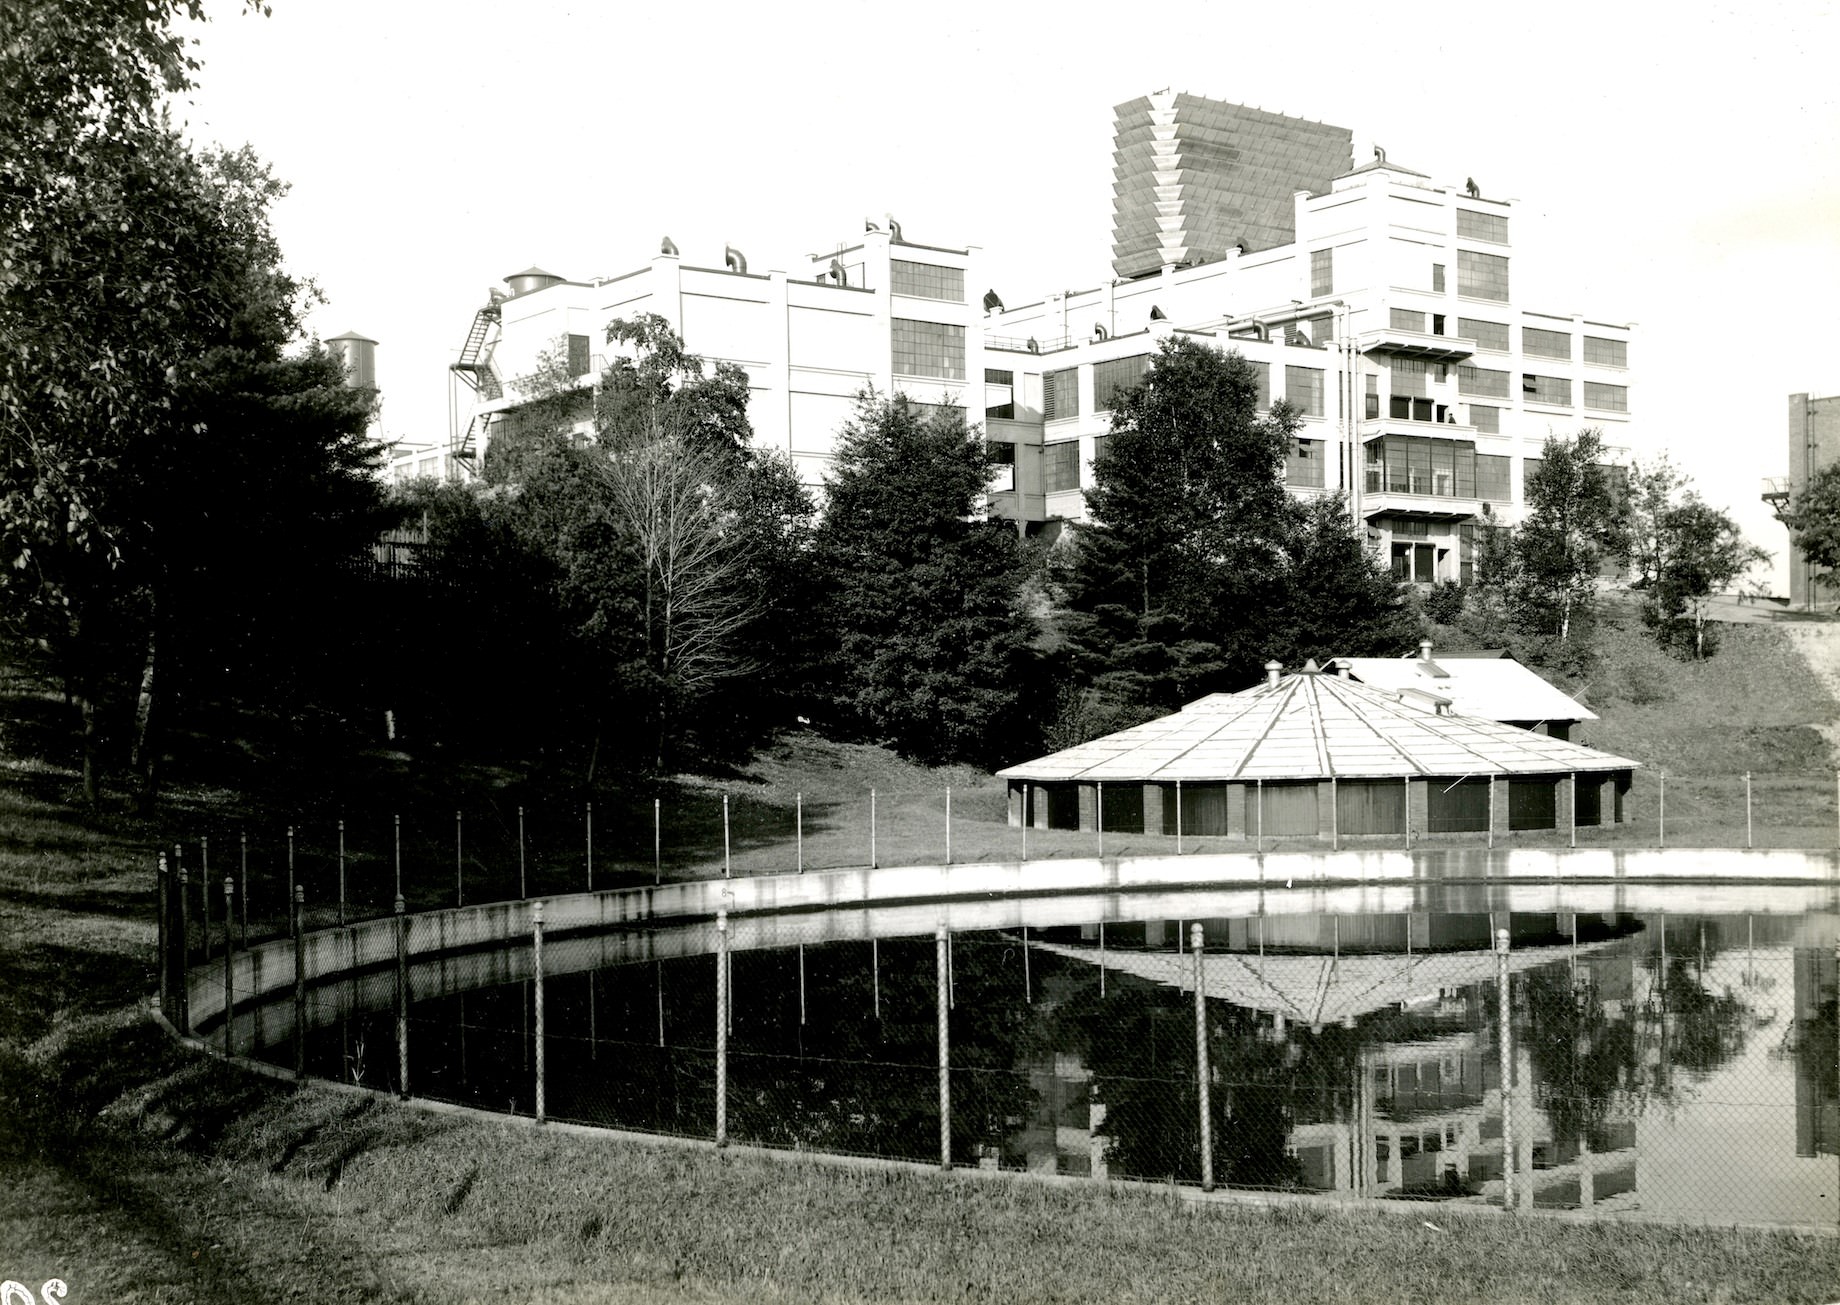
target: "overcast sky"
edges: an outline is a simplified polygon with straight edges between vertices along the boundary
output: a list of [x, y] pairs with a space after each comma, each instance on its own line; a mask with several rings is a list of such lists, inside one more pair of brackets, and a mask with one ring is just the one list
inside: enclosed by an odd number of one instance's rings
[[1840, 392], [1840, 26], [1831, 3], [1630, 5], [1559, 0], [1537, 6], [1411, 10], [1364, 5], [1041, 4], [599, 5], [277, 0], [268, 19], [218, 0], [200, 30], [201, 87], [180, 110], [199, 143], [251, 144], [293, 188], [275, 218], [292, 271], [316, 279], [329, 301], [309, 322], [322, 337], [354, 329], [376, 339], [387, 436], [440, 441], [447, 437], [447, 369], [490, 285], [533, 263], [575, 280], [639, 268], [669, 233], [690, 263], [719, 266], [725, 241], [744, 251], [753, 270], [799, 270], [803, 256], [860, 233], [863, 217], [893, 212], [911, 240], [982, 247], [990, 284], [1012, 305], [1109, 280], [1113, 106], [1164, 86], [1350, 127], [1359, 163], [1380, 143], [1394, 163], [1520, 201], [1513, 233], [1517, 306], [1638, 324], [1630, 356], [1637, 454], [1667, 451], [1766, 548], [1787, 542], [1758, 501], [1758, 478], [1787, 471], [1786, 395]]

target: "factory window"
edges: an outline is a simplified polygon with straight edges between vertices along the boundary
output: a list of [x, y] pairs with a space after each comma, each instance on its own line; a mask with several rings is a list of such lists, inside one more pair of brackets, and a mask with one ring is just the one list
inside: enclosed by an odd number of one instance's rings
[[1477, 497], [1477, 464], [1472, 443], [1403, 435], [1387, 435], [1366, 445], [1366, 485], [1368, 492], [1386, 492], [1454, 498]]
[[965, 379], [965, 328], [961, 325], [897, 318], [892, 318], [893, 372], [904, 375], [925, 376], [961, 381]]
[[1509, 260], [1504, 256], [1485, 254], [1464, 250], [1458, 250], [1458, 293], [1463, 296], [1504, 302], [1509, 299]]
[[1584, 407], [1603, 411], [1627, 413], [1627, 387], [1587, 381], [1584, 384]]
[[1509, 328], [1506, 324], [1477, 319], [1459, 318], [1458, 336], [1475, 340], [1479, 350], [1505, 353], [1509, 351]]
[[1150, 364], [1150, 357], [1147, 353], [1124, 358], [1095, 363], [1093, 373], [1094, 411], [1104, 411], [1113, 407], [1114, 399], [1119, 391], [1132, 389], [1139, 385]]
[[1524, 354], [1554, 359], [1571, 360], [1571, 337], [1569, 333], [1530, 327], [1522, 327], [1522, 349]]
[[1528, 373], [1521, 376], [1521, 392], [1524, 401], [1559, 406], [1570, 406], [1572, 402], [1572, 384], [1569, 378], [1545, 376]]
[[591, 370], [590, 339], [587, 335], [568, 334], [567, 339], [568, 363], [568, 374], [572, 377], [579, 377], [587, 374]]
[[1286, 400], [1305, 415], [1320, 417], [1324, 415], [1324, 371], [1319, 369], [1286, 365]]
[[1431, 270], [1431, 288], [1434, 293], [1444, 293], [1446, 289], [1445, 264], [1433, 263]]
[[1333, 250], [1328, 248], [1311, 251], [1311, 297], [1318, 297], [1332, 294], [1333, 270]]
[[1504, 244], [1508, 241], [1507, 218], [1503, 215], [1484, 213], [1458, 208], [1457, 213], [1457, 234], [1459, 238]]
[[1458, 364], [1459, 393], [1466, 396], [1509, 398], [1509, 373], [1504, 370], [1485, 369], [1466, 364]]
[[1511, 490], [1510, 458], [1506, 456], [1475, 454], [1476, 498], [1492, 502], [1508, 503], [1512, 501]]
[[1287, 456], [1285, 474], [1285, 482], [1291, 486], [1320, 488], [1325, 486], [1325, 442], [1312, 440], [1297, 440]]
[[1042, 447], [1042, 462], [1045, 493], [1080, 489], [1079, 443], [1078, 439], [1046, 443]]
[[1269, 410], [1271, 402], [1270, 363], [1261, 361], [1256, 361], [1249, 364], [1255, 370], [1257, 377], [1257, 407], [1261, 410]]
[[1418, 311], [1393, 307], [1390, 311], [1390, 329], [1423, 333], [1425, 327], [1425, 314]]
[[1495, 434], [1500, 434], [1500, 409], [1494, 406], [1470, 404], [1468, 410], [1470, 423], [1480, 432]]
[[963, 269], [938, 266], [897, 259], [891, 261], [891, 289], [893, 293], [906, 296], [961, 303], [965, 300]]
[[1015, 415], [1014, 392], [1014, 375], [1013, 370], [985, 369], [985, 382], [987, 387], [996, 386], [1007, 388], [1010, 392], [1008, 400], [1000, 404], [992, 404], [988, 401], [991, 396], [987, 395], [986, 417], [997, 419], [1013, 419]]
[[1583, 361], [1588, 364], [1620, 368], [1627, 367], [1627, 341], [1585, 335], [1583, 349]]
[[1078, 377], [1077, 368], [1067, 368], [1045, 373], [1043, 377], [1043, 421], [1052, 421], [1079, 416]]
[[1365, 378], [1365, 396], [1364, 417], [1368, 420], [1378, 419], [1379, 415], [1378, 376], [1370, 373]]
[[1391, 376], [1390, 390], [1393, 395], [1425, 396], [1428, 392], [1427, 388], [1430, 366], [1422, 359], [1394, 358], [1389, 365]]

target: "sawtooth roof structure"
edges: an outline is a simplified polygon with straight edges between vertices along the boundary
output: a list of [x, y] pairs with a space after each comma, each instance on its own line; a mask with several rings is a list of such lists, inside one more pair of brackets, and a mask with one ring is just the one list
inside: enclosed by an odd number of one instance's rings
[[1448, 699], [1454, 712], [1501, 721], [1582, 721], [1599, 719], [1597, 715], [1527, 667], [1509, 658], [1481, 659], [1466, 658], [1428, 659], [1421, 656], [1402, 658], [1340, 658], [1333, 664], [1347, 667], [1354, 679], [1382, 690], [1420, 690]]
[[999, 771], [999, 778], [1035, 781], [1218, 781], [1362, 779], [1418, 775], [1435, 776], [1541, 775], [1633, 769], [1640, 763], [1480, 716], [1446, 713], [1443, 697], [1416, 688], [1389, 690], [1308, 668], [1237, 693], [1210, 695], [1161, 718]]

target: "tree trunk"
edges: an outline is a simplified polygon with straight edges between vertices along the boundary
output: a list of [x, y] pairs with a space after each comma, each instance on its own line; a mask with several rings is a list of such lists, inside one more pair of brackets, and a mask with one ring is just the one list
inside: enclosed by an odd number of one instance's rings
[[97, 707], [92, 693], [86, 690], [81, 695], [79, 701], [82, 723], [82, 777], [85, 802], [93, 807], [99, 804], [101, 779], [100, 744], [100, 728]]
[[140, 773], [144, 766], [150, 766], [150, 728], [153, 709], [156, 678], [156, 627], [150, 623], [148, 632], [145, 657], [135, 715], [133, 743], [131, 749], [130, 768]]

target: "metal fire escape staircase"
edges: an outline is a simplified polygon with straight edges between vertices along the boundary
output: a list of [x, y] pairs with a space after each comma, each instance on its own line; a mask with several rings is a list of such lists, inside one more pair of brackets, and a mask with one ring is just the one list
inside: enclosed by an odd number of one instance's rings
[[[475, 393], [477, 403], [502, 398], [503, 390], [492, 361], [492, 352], [497, 340], [503, 295], [495, 290], [488, 303], [477, 311], [457, 360], [450, 365], [450, 371], [459, 378]], [[490, 418], [475, 407], [463, 431], [455, 430], [451, 451], [454, 458], [470, 463], [477, 457], [478, 436], [482, 435]]]

